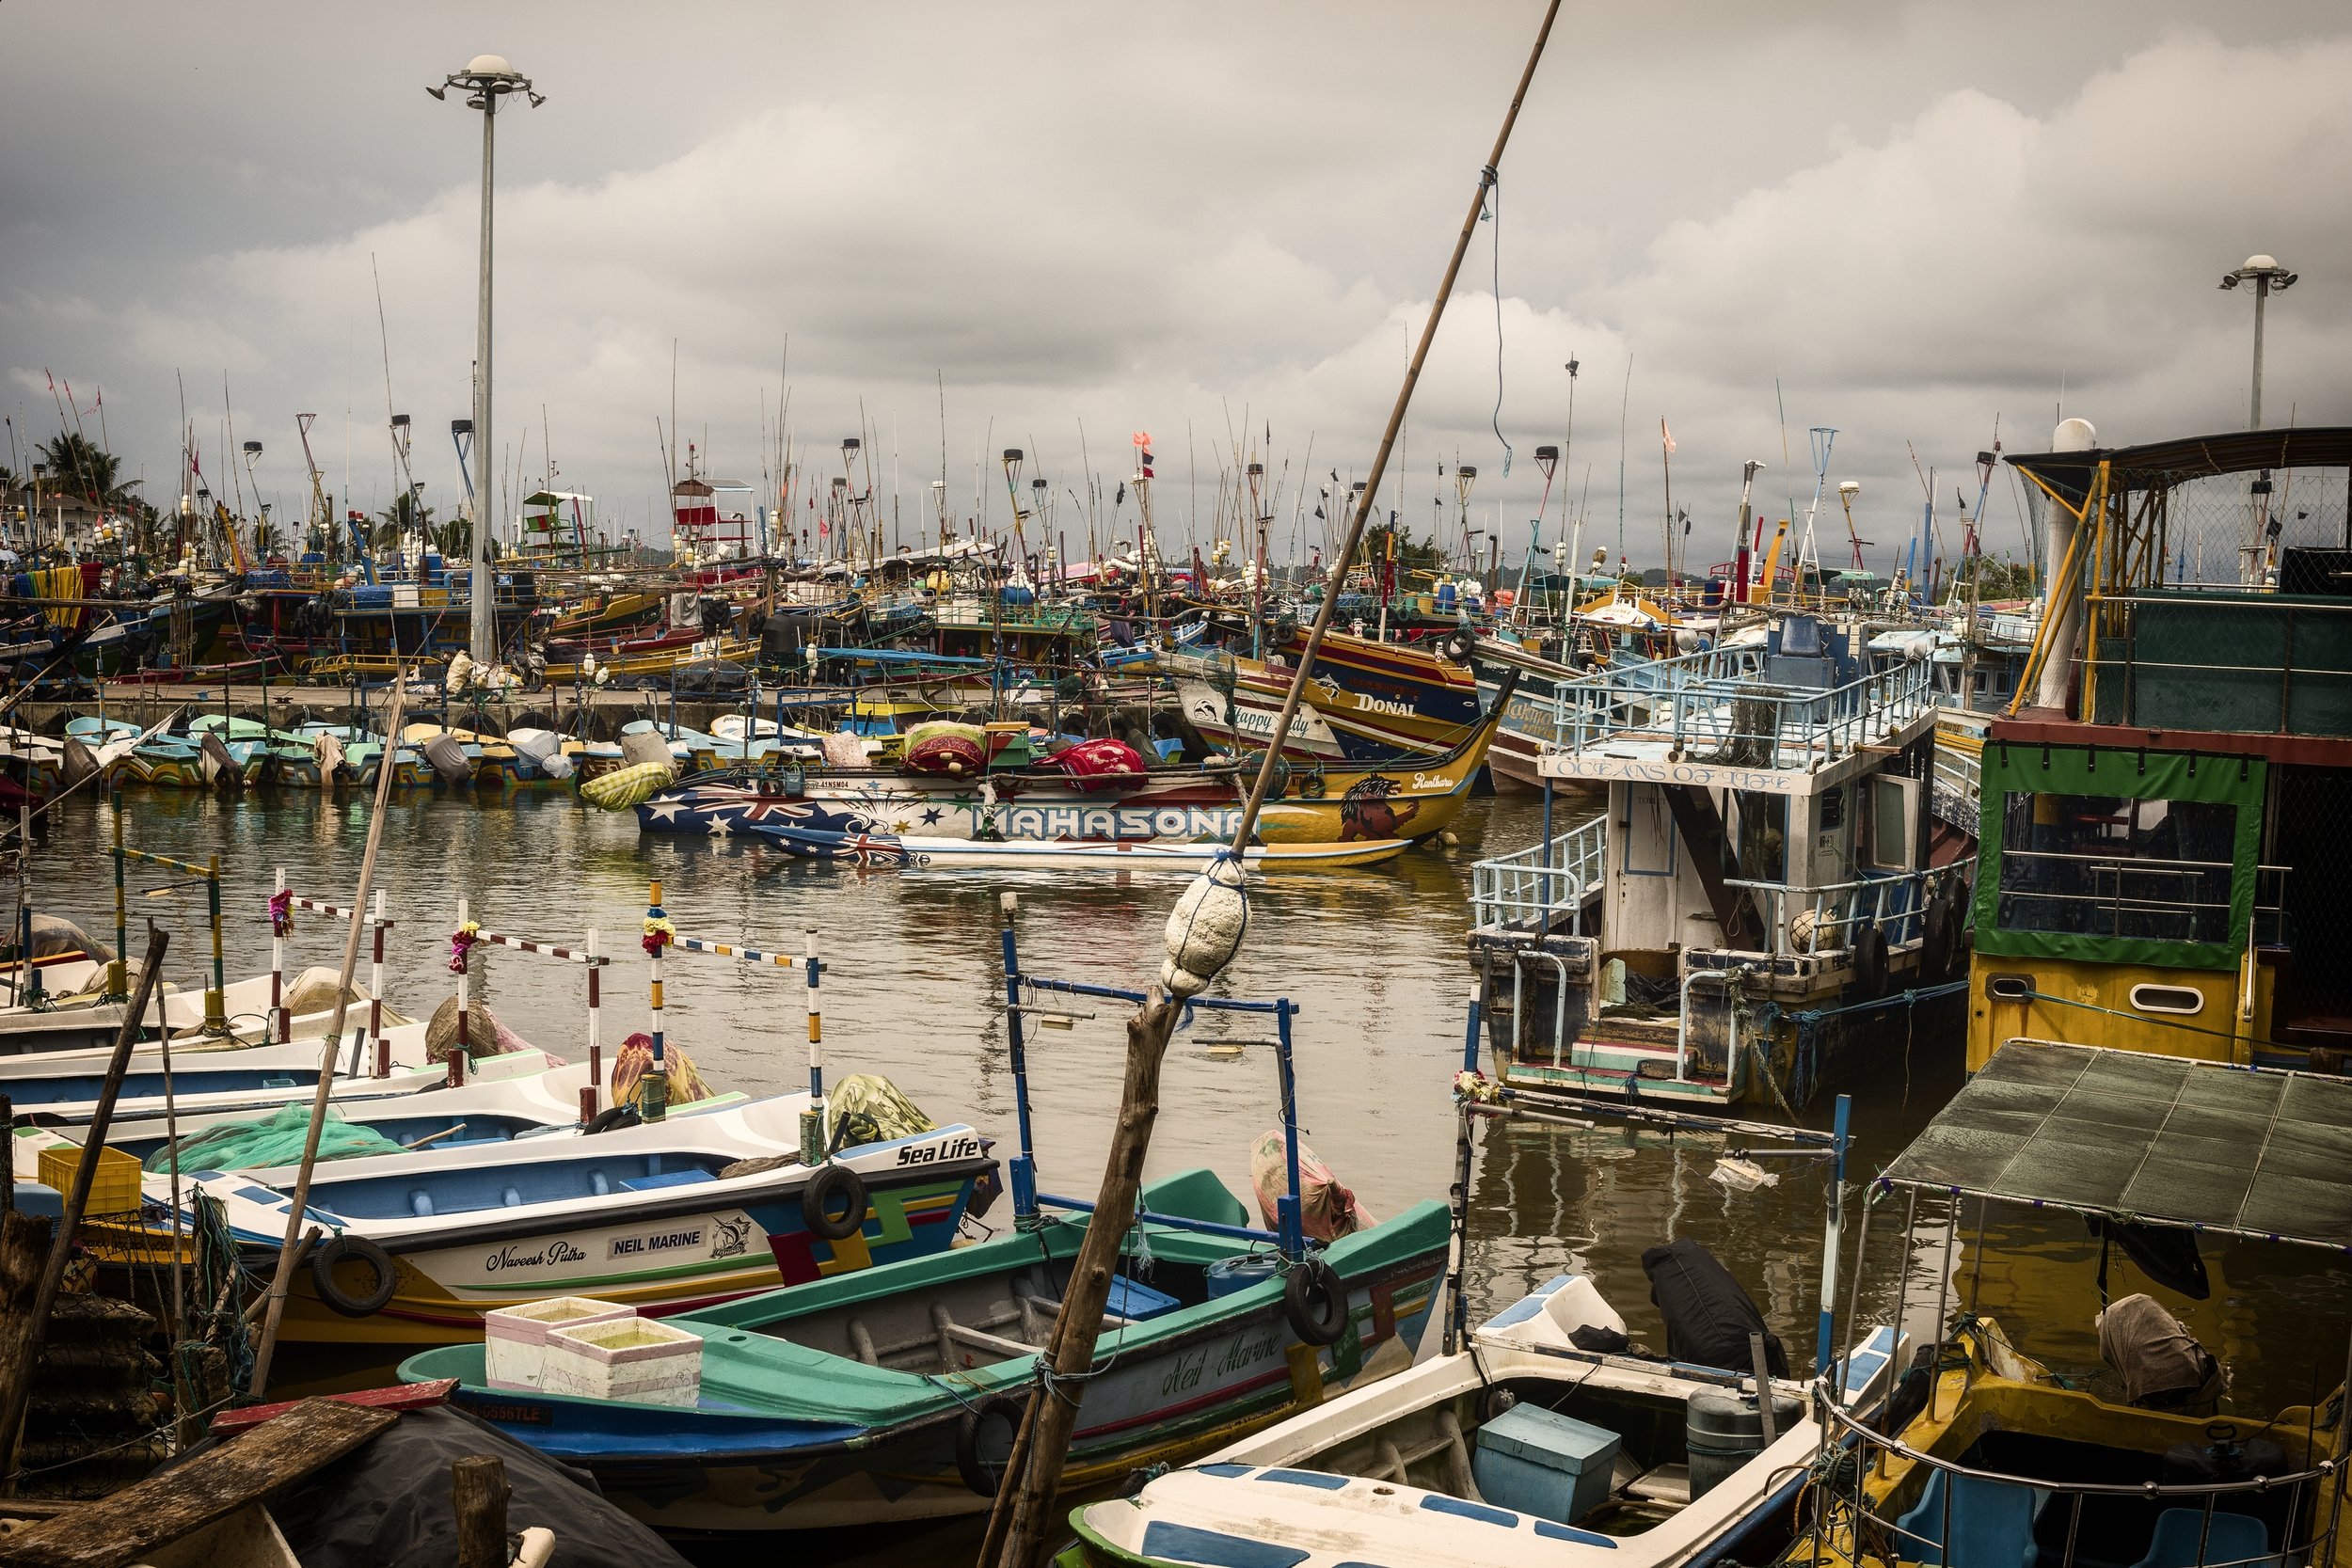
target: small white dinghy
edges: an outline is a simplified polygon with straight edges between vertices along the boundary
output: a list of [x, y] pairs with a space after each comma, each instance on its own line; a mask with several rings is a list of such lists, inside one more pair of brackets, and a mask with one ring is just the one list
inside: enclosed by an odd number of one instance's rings
[[[1583, 1275], [1559, 1275], [1475, 1331], [1473, 1352], [1444, 1356], [1330, 1401], [1189, 1466], [1152, 1479], [1136, 1497], [1096, 1503], [1071, 1515], [1080, 1542], [1057, 1562], [1103, 1568], [1168, 1563], [1194, 1568], [1329, 1568], [1371, 1562], [1444, 1568], [1674, 1568], [1735, 1557], [1743, 1537], [1783, 1514], [1820, 1451], [1823, 1433], [1802, 1382], [1772, 1379], [1772, 1433], [1764, 1433], [1754, 1380], [1712, 1369], [1577, 1348], [1578, 1330], [1624, 1335], [1624, 1323]], [[1882, 1326], [1852, 1355], [1842, 1398], [1850, 1408], [1883, 1398], [1896, 1357], [1894, 1332]]]

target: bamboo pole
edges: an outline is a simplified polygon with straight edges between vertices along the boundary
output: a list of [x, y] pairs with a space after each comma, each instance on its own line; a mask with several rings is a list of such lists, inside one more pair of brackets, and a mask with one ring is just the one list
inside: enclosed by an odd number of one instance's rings
[[347, 1015], [349, 990], [354, 976], [389, 800], [393, 757], [405, 698], [405, 668], [396, 676], [384, 732], [390, 740], [379, 765], [377, 787], [340, 968], [334, 1014], [324, 1041], [320, 1069], [304, 1147], [278, 1259], [269, 1290], [249, 1393], [256, 1401], [264, 1395], [293, 1273], [332, 1085], [337, 1051]]
[[[1120, 1117], [1097, 1201], [1041, 1366], [1046, 1371], [1025, 1414], [979, 1554], [982, 1568], [1027, 1568], [1053, 1526], [1052, 1508], [1085, 1385], [1070, 1381], [1089, 1370], [1118, 1254], [1133, 1220], [1157, 1103], [1161, 1064], [1182, 1005], [1157, 985], [1128, 1024], [1129, 1049]], [[1453, 250], [1327, 584], [1320, 607], [1233, 836], [1234, 853], [1244, 858], [1304, 689], [1337, 609], [1338, 586], [1343, 583], [1446, 305], [1559, 8], [1559, 0], [1549, 2]]]

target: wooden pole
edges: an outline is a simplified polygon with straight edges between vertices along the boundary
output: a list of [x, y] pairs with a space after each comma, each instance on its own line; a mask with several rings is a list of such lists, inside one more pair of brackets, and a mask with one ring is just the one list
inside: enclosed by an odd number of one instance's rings
[[457, 1530], [456, 1568], [507, 1568], [507, 1506], [511, 1494], [501, 1459], [492, 1456], [473, 1455], [455, 1459], [452, 1465], [452, 1497]]
[[1487, 163], [1481, 168], [1479, 182], [1391, 414], [1363, 489], [1359, 493], [1347, 532], [1330, 570], [1328, 584], [1233, 837], [1237, 851], [1244, 848], [1257, 820], [1301, 697], [1337, 609], [1339, 589], [1352, 562], [1436, 333], [1520, 109], [1559, 9], [1559, 0], [1549, 0], [1525, 67], [1507, 109]]
[[15, 1334], [0, 1343], [0, 1424], [7, 1460], [0, 1494], [14, 1495], [18, 1454], [33, 1371], [70, 1255], [72, 1238], [86, 1211], [107, 1132], [146, 1006], [153, 992], [168, 942], [168, 933], [151, 926], [148, 948], [133, 999], [122, 1014], [118, 1035], [75, 1172], [29, 1311]]
[[[334, 1014], [323, 1044], [319, 1073], [303, 1151], [278, 1262], [269, 1290], [249, 1393], [257, 1401], [264, 1393], [296, 1258], [300, 1233], [331, 1090], [337, 1052], [347, 1014], [348, 994], [354, 976], [387, 810], [392, 773], [392, 753], [389, 746], [379, 765], [376, 793], [340, 968]], [[395, 677], [384, 734], [397, 737], [404, 705], [405, 667]]]
[[1051, 1509], [1074, 1426], [1083, 1384], [1063, 1381], [1088, 1372], [1121, 1245], [1134, 1220], [1145, 1159], [1157, 1112], [1160, 1077], [1168, 1040], [1183, 1008], [1157, 987], [1127, 1025], [1129, 1047], [1120, 1116], [1103, 1180], [1048, 1347], [1040, 1359], [1048, 1371], [1021, 1423], [979, 1556], [980, 1563], [1025, 1568], [1053, 1524]]
[[[983, 1568], [1027, 1568], [1053, 1526], [1051, 1511], [1085, 1385], [1071, 1380], [1089, 1370], [1118, 1254], [1133, 1221], [1157, 1104], [1161, 1064], [1182, 1006], [1156, 985], [1128, 1025], [1129, 1053], [1120, 1119], [1097, 1201], [1042, 1365], [1049, 1371], [1024, 1417], [978, 1557]], [[1351, 521], [1232, 840], [1236, 855], [1244, 855], [1319, 650], [1336, 612], [1339, 590], [1357, 548], [1423, 364], [1559, 8], [1559, 0], [1550, 0], [1463, 224]]]

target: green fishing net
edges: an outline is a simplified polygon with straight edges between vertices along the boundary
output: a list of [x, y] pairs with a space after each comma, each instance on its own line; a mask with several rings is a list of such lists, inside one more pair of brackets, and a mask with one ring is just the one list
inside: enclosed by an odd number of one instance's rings
[[[181, 1171], [261, 1169], [299, 1164], [310, 1122], [308, 1103], [287, 1105], [262, 1119], [218, 1125], [179, 1139], [178, 1165]], [[348, 1123], [330, 1108], [322, 1128], [318, 1157], [322, 1162], [400, 1151], [402, 1145], [371, 1128]], [[145, 1159], [144, 1167], [152, 1173], [169, 1169], [170, 1145], [166, 1145]]]

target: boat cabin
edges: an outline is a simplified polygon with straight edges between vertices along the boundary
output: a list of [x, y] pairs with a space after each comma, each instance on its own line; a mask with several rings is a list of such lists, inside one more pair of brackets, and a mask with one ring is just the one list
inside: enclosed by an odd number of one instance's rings
[[[2015, 457], [2062, 568], [2058, 612], [2044, 617], [2020, 697], [1985, 733], [1969, 1063], [1980, 1067], [2003, 1039], [2022, 1035], [2220, 1061], [2343, 1070], [2352, 1051], [2352, 921], [2341, 895], [2352, 845], [2352, 552], [2339, 546], [2352, 462], [2352, 428], [2316, 428]], [[2198, 563], [2219, 561], [2243, 581], [2197, 582]], [[2280, 495], [2310, 498], [2285, 525], [2269, 514]], [[2240, 559], [2233, 542], [2248, 536], [2264, 544]]]
[[1599, 810], [1546, 845], [1477, 866], [1472, 951], [1484, 973], [1486, 1017], [1503, 1079], [1557, 1091], [1651, 1096], [1708, 1106], [1802, 1104], [1850, 1053], [1861, 1058], [1869, 1022], [1952, 976], [1959, 959], [1957, 875], [1930, 852], [1937, 705], [1927, 658], [1870, 658], [1866, 629], [1791, 614], [1772, 626], [1762, 648], [1726, 648], [1593, 675], [1559, 688], [1561, 744], [1544, 748], [1537, 768], [1546, 781], [1598, 792]]

